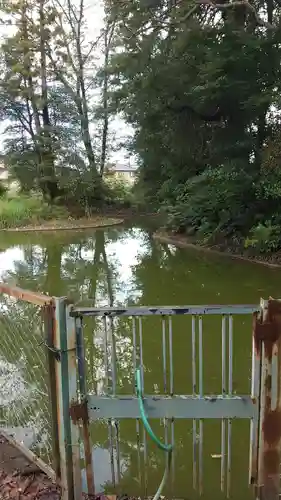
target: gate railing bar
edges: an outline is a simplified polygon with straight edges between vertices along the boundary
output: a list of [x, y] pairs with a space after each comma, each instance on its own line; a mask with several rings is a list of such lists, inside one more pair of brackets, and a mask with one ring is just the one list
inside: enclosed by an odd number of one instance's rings
[[[200, 314], [199, 319], [198, 331], [199, 335], [199, 395], [202, 400], [203, 396], [203, 328], [202, 317]], [[203, 422], [202, 417], [199, 421], [199, 494], [202, 495], [203, 489]]]
[[[192, 315], [192, 393], [195, 398], [197, 392], [196, 375], [196, 317]], [[192, 446], [193, 444], [193, 488], [196, 489], [197, 487], [197, 423], [196, 419], [193, 419], [192, 427], [193, 441]]]
[[[173, 351], [173, 325], [172, 318], [170, 315], [168, 318], [168, 332], [169, 354], [169, 375], [170, 373], [169, 382], [169, 395], [173, 397], [174, 391], [174, 374]], [[175, 453], [172, 454], [172, 459], [170, 481], [170, 498], [174, 498], [174, 491], [175, 469]], [[171, 445], [174, 446], [174, 419], [172, 418], [169, 422], [169, 430]]]
[[70, 314], [74, 316], [140, 316], [161, 315], [165, 316], [176, 315], [205, 315], [209, 314], [220, 315], [235, 315], [252, 314], [260, 311], [260, 305], [228, 305], [224, 306], [220, 305], [205, 305], [201, 306], [187, 305], [185, 306], [175, 306], [153, 307], [130, 307], [126, 308], [112, 307], [97, 308], [85, 307], [73, 307]]
[[[256, 324], [260, 317], [260, 313], [255, 313], [253, 316], [253, 324], [252, 331], [253, 329], [252, 340], [252, 366], [251, 375], [252, 373], [251, 382], [251, 395], [252, 399], [258, 401], [260, 393], [260, 383], [261, 361], [260, 350], [261, 352], [261, 340], [255, 338]], [[258, 427], [259, 425], [258, 418], [251, 420], [250, 429], [250, 448], [249, 471], [249, 484], [255, 484], [257, 480], [257, 476], [258, 444]]]
[[[225, 396], [226, 392], [226, 317], [224, 314], [222, 317], [222, 334], [221, 332], [222, 340], [222, 355], [221, 353], [222, 361], [222, 395]], [[226, 451], [225, 446], [225, 419], [222, 419], [221, 426], [221, 491], [224, 492], [225, 486], [225, 455]]]
[[[147, 497], [148, 482], [147, 471], [147, 462], [148, 458], [147, 447], [147, 440], [146, 431], [143, 425], [142, 427], [143, 445], [143, 454], [144, 466], [143, 470], [144, 482], [144, 497]], [[142, 317], [138, 318], [139, 340], [139, 360], [141, 376], [142, 386], [143, 392], [144, 390], [144, 373], [143, 350], [143, 336], [142, 321]]]
[[[162, 325], [162, 357], [163, 379], [163, 391], [166, 396], [167, 396], [168, 392], [167, 371], [167, 327], [166, 329], [167, 317], [163, 316], [161, 321]], [[168, 444], [168, 421], [164, 416], [163, 420], [164, 430], [164, 440], [166, 447]], [[166, 468], [168, 465], [168, 454], [165, 454]]]
[[[233, 390], [233, 320], [232, 316], [229, 316], [228, 321], [228, 359], [229, 357], [228, 366], [228, 396], [231, 397]], [[227, 499], [230, 495], [231, 477], [231, 445], [232, 427], [232, 423], [231, 419], [228, 419], [227, 430], [227, 439], [228, 437], [227, 446]]]
[[[240, 419], [250, 419], [256, 417], [257, 405], [249, 395], [235, 395], [227, 397], [221, 395], [200, 397], [196, 396], [176, 395], [172, 397], [164, 395], [147, 395], [143, 398], [148, 418], [187, 419], [220, 419], [224, 418], [229, 419], [235, 418]], [[88, 410], [90, 420], [95, 420], [101, 418], [117, 418], [121, 419], [126, 418], [140, 419], [141, 415], [139, 410], [138, 399], [136, 396], [119, 396], [117, 397], [88, 395]]]
[[[133, 352], [133, 372], [135, 375], [136, 371], [138, 358], [137, 343], [137, 334], [136, 317], [132, 317], [132, 330]], [[137, 453], [138, 469], [139, 476], [138, 478], [140, 487], [142, 485], [141, 464], [141, 455], [140, 432], [140, 423], [139, 419], [136, 419], [136, 433]], [[136, 394], [135, 376], [133, 376], [132, 390], [133, 394]]]

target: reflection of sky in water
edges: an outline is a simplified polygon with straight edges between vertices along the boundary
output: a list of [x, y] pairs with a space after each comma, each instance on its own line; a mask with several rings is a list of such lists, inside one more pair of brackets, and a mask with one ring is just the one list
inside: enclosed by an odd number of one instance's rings
[[[107, 233], [105, 233], [105, 248], [108, 264], [115, 274], [114, 295], [115, 303], [120, 304], [124, 303], [129, 297], [136, 300], [141, 293], [134, 286], [134, 280], [132, 268], [138, 263], [140, 257], [149, 251], [145, 239], [144, 233], [140, 229], [135, 229], [127, 234], [121, 232], [122, 238], [116, 241], [107, 240]], [[0, 280], [7, 280], [7, 274], [16, 272], [15, 263], [25, 263], [25, 246], [15, 246], [1, 253], [0, 266]], [[66, 266], [71, 253], [81, 245], [78, 243], [74, 243], [64, 247], [61, 260], [61, 268], [60, 272], [62, 278], [71, 278], [68, 268]], [[68, 283], [69, 290], [65, 290], [65, 294], [80, 290], [80, 299], [87, 299], [87, 294], [89, 277], [80, 275], [80, 279], [74, 284]], [[109, 300], [108, 293], [105, 293], [104, 284], [105, 280], [101, 270], [98, 278], [96, 297], [96, 305], [103, 306], [109, 305]], [[93, 264], [95, 252], [95, 239], [91, 236], [88, 241], [94, 240], [92, 245], [82, 245], [81, 251], [79, 257], [87, 264]], [[32, 271], [30, 268], [30, 274], [36, 275], [35, 261], [42, 262], [44, 257], [43, 248], [35, 244], [32, 248], [32, 254], [35, 258]], [[16, 285], [16, 275], [15, 280], [8, 278], [11, 285]]]
[[15, 271], [15, 262], [18, 261], [24, 261], [24, 251], [22, 247], [14, 247], [2, 252], [1, 251], [0, 266], [0, 278], [4, 277], [6, 272], [9, 271]]
[[9, 363], [5, 360], [0, 359], [0, 406], [3, 407], [10, 405], [13, 401], [17, 401], [21, 399], [25, 399], [29, 394], [24, 380], [21, 374], [20, 369], [13, 364]]
[[[114, 302], [121, 304], [130, 298], [137, 299], [139, 293], [134, 284], [134, 276], [133, 269], [138, 263], [140, 257], [148, 251], [144, 233], [136, 229], [127, 233], [122, 231], [121, 238], [116, 241], [108, 240], [108, 233], [105, 231], [105, 249], [108, 266], [113, 272]], [[16, 275], [19, 264], [23, 265], [26, 261], [26, 249], [32, 249], [32, 256], [34, 260], [28, 270], [35, 284], [41, 272], [46, 272], [48, 268], [40, 266], [44, 259], [44, 248], [37, 244], [24, 246], [15, 246], [1, 253], [0, 266], [0, 280], [7, 281], [12, 285], [16, 285]], [[69, 265], [69, 259], [73, 259], [73, 255], [80, 248], [80, 243], [74, 243], [63, 246], [63, 252], [61, 256], [61, 263], [60, 276], [69, 285], [64, 294], [71, 293], [71, 285], [81, 292], [85, 286], [86, 298], [88, 289], [85, 285], [89, 279], [95, 255], [95, 237], [91, 236], [82, 246], [79, 259], [88, 266], [89, 272], [86, 271], [72, 281], [72, 272], [75, 277], [75, 259], [74, 268]], [[19, 373], [14, 366], [10, 374], [1, 374], [1, 362], [0, 365], [0, 388], [2, 401], [0, 397], [0, 407], [10, 403], [15, 399], [19, 400], [26, 390], [23, 378], [18, 377]], [[110, 450], [96, 446], [93, 450], [93, 459], [95, 466], [95, 478], [97, 491], [103, 491], [106, 484], [113, 482]], [[12, 433], [29, 448], [35, 442], [36, 434], [32, 428], [18, 426], [8, 429]], [[106, 288], [106, 277], [101, 265], [98, 278], [96, 297], [96, 305], [109, 305], [109, 298]], [[122, 350], [123, 356], [127, 355], [131, 359], [131, 346], [127, 344], [126, 337], [118, 342], [118, 348]], [[127, 468], [126, 460], [120, 456], [120, 468], [121, 478]], [[113, 458], [115, 474], [117, 470], [117, 462], [116, 451], [114, 450]], [[102, 341], [103, 332], [99, 332], [101, 339], [96, 331], [96, 342]], [[84, 469], [82, 475], [83, 486], [86, 484], [86, 475]], [[9, 273], [15, 273], [15, 279], [9, 279]], [[119, 479], [115, 477], [115, 484]], [[102, 263], [104, 257], [100, 256]], [[20, 285], [24, 287], [24, 281]], [[13, 398], [15, 391], [17, 396]], [[6, 397], [8, 392], [10, 397]]]
[[[95, 447], [92, 452], [92, 460], [94, 465], [95, 477], [95, 486], [97, 494], [104, 491], [106, 484], [111, 484], [113, 483], [118, 484], [118, 480], [117, 467], [118, 464], [116, 450], [113, 450], [113, 469], [111, 462], [111, 455], [109, 450], [101, 447]], [[120, 469], [121, 477], [126, 471], [126, 464], [125, 460], [120, 457]], [[85, 469], [82, 469], [82, 485], [83, 491], [86, 491], [86, 473]], [[114, 476], [112, 475], [114, 470]]]

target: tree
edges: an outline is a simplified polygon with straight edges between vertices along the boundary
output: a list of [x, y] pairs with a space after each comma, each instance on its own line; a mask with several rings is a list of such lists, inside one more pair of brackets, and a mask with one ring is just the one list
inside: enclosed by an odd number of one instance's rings
[[278, 95], [280, 88], [280, 6], [270, 0], [266, 2], [267, 16], [262, 15], [262, 7], [245, 2], [215, 4], [204, 0], [193, 5], [188, 2], [180, 2], [174, 5], [162, 2], [149, 2], [137, 1], [128, 3], [113, 2], [113, 11], [119, 10], [117, 34], [120, 48], [110, 61], [114, 68], [118, 87], [115, 97], [116, 109], [123, 111], [135, 130], [133, 146], [140, 159], [140, 183], [148, 200], [152, 200], [158, 207], [164, 205], [169, 213], [172, 227], [184, 231], [189, 227], [206, 235], [223, 232], [245, 236], [257, 222], [257, 215], [262, 222], [274, 216], [273, 206], [261, 202], [259, 184], [265, 149], [277, 126], [277, 119], [272, 116], [272, 107], [279, 111]]
[[1, 99], [4, 105], [2, 109], [2, 116], [11, 120], [17, 126], [7, 129], [14, 132], [21, 130], [21, 140], [9, 146], [18, 159], [19, 154], [27, 152], [28, 164], [31, 157], [33, 158], [33, 165], [37, 170], [36, 180], [44, 195], [53, 200], [59, 193], [55, 170], [54, 138], [49, 111], [48, 78], [48, 71], [46, 59], [46, 48], [53, 19], [53, 12], [48, 0], [40, 0], [39, 6], [30, 0], [14, 2], [4, 8], [14, 27], [14, 33], [5, 40], [2, 45], [3, 65], [4, 75], [1, 81]]
[[60, 82], [64, 87], [73, 101], [76, 107], [80, 125], [82, 142], [84, 146], [89, 169], [96, 184], [100, 184], [92, 137], [90, 133], [90, 123], [89, 119], [90, 113], [90, 99], [87, 91], [89, 82], [88, 69], [88, 64], [93, 63], [92, 52], [97, 43], [96, 39], [89, 44], [84, 43], [85, 34], [84, 29], [86, 21], [84, 0], [80, 0], [78, 7], [70, 0], [63, 2], [56, 0], [56, 12], [57, 16], [56, 37], [53, 50], [50, 43], [48, 49], [48, 54], [56, 80]]
[[109, 129], [110, 109], [109, 88], [110, 80], [109, 82], [110, 74], [110, 59], [116, 24], [116, 19], [112, 20], [108, 12], [106, 14], [105, 27], [103, 31], [103, 65], [100, 74], [102, 90], [102, 104], [99, 111], [102, 119], [102, 137], [101, 142], [100, 165], [100, 173], [103, 177], [106, 162], [108, 159], [108, 137]]

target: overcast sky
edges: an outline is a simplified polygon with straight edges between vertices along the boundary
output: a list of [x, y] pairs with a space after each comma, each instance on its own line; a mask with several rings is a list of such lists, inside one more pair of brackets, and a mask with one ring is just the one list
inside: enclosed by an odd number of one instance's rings
[[[102, 0], [85, 0], [85, 8], [87, 23], [87, 29], [86, 36], [89, 41], [96, 39], [100, 33], [103, 26], [103, 19], [104, 13]], [[117, 140], [123, 140], [127, 137], [131, 136], [133, 132], [131, 127], [122, 120], [117, 118], [113, 121], [111, 129]], [[124, 149], [117, 152], [113, 153], [110, 160], [119, 163], [126, 163], [130, 162], [132, 165], [136, 162], [136, 158], [132, 156], [128, 159], [128, 152]], [[3, 133], [7, 124], [3, 123], [0, 123], [0, 148], [3, 149], [4, 134]], [[11, 28], [2, 28], [1, 29], [0, 35], [11, 33]], [[96, 61], [102, 62], [102, 53], [98, 51], [95, 54]], [[90, 130], [94, 133], [94, 124]], [[75, 1], [79, 2], [79, 0], [72, 0]]]

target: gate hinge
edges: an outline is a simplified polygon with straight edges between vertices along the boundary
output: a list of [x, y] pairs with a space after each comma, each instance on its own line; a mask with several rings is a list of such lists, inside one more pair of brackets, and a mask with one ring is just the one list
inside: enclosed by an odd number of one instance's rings
[[79, 403], [72, 403], [70, 407], [69, 412], [71, 418], [75, 426], [81, 419], [84, 423], [88, 421], [88, 410], [87, 399], [84, 399], [83, 402]]

